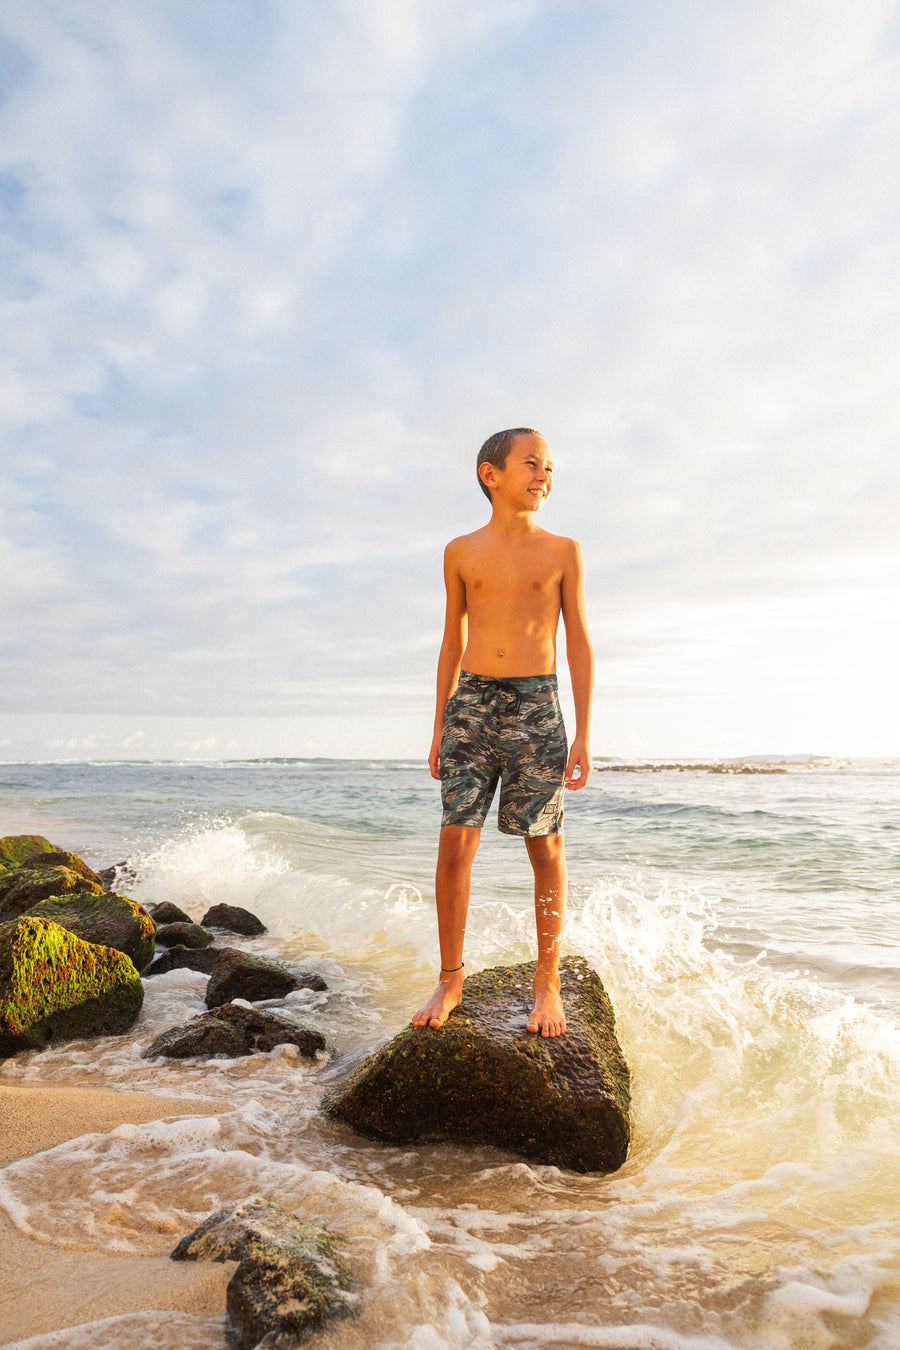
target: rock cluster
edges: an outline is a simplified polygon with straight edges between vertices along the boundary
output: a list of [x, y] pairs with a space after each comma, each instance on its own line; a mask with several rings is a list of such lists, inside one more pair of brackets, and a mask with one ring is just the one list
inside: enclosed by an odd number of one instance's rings
[[355, 1312], [350, 1273], [340, 1253], [341, 1237], [306, 1222], [258, 1195], [210, 1215], [194, 1232], [181, 1240], [171, 1254], [173, 1260], [236, 1260], [239, 1264], [227, 1287], [227, 1312], [239, 1350], [250, 1350], [260, 1344], [294, 1346], [335, 1318]]
[[[282, 1043], [294, 1044], [310, 1060], [326, 1048], [322, 1035], [283, 1016], [230, 1003], [234, 998], [248, 1002], [278, 999], [299, 988], [327, 989], [321, 977], [233, 947], [214, 947], [215, 936], [169, 901], [154, 907], [152, 913], [133, 900], [109, 888], [134, 872], [123, 862], [100, 875], [76, 855], [58, 849], [42, 836], [20, 836], [0, 838], [0, 1057], [43, 1047], [51, 1041], [123, 1033], [137, 1019], [144, 998], [141, 978], [183, 966], [209, 974], [205, 1000], [210, 1013], [158, 1037], [147, 1053], [169, 1057], [238, 1055], [269, 1050]], [[203, 917], [220, 927], [246, 934], [266, 931], [258, 918], [238, 906], [215, 906]], [[157, 942], [164, 946], [160, 956], [153, 960]]]

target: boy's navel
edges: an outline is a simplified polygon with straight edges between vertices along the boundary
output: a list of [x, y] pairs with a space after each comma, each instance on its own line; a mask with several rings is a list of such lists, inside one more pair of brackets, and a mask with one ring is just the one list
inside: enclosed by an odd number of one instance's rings
[[505, 651], [499, 648], [496, 653], [498, 658], [503, 658], [505, 655]]

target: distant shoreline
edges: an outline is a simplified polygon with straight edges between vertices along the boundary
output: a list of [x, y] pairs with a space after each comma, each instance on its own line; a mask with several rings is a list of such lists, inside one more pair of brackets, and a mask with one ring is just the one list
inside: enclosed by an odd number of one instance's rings
[[660, 772], [667, 771], [759, 775], [786, 774], [792, 772], [832, 772], [846, 770], [866, 771], [881, 770], [900, 771], [900, 760], [892, 758], [877, 759], [869, 758], [845, 758], [814, 756], [778, 757], [741, 759], [688, 761], [679, 759], [634, 761], [624, 760], [593, 761], [594, 772]]

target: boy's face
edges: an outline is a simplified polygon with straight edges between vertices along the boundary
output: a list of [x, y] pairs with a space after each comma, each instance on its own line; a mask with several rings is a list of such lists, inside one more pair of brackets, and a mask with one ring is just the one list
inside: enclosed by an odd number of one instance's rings
[[492, 491], [492, 500], [500, 496], [511, 505], [538, 512], [549, 495], [552, 485], [553, 463], [549, 448], [543, 438], [537, 434], [519, 435], [515, 436], [503, 469], [493, 465], [481, 466], [490, 470], [490, 474], [484, 473], [484, 480]]

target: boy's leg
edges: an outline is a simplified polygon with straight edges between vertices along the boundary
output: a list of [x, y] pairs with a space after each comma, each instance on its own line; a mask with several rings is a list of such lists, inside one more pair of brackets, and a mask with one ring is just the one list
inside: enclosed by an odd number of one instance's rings
[[548, 1037], [561, 1035], [567, 1027], [560, 993], [559, 960], [567, 892], [567, 873], [563, 837], [561, 833], [524, 838], [534, 875], [538, 956], [534, 985], [535, 1002], [527, 1030]]
[[443, 1025], [452, 1010], [461, 1003], [464, 977], [462, 966], [472, 864], [478, 848], [481, 831], [479, 827], [446, 825], [441, 828], [435, 884], [441, 959], [441, 971], [438, 985], [428, 1001], [411, 1019], [413, 1025], [439, 1027]]

